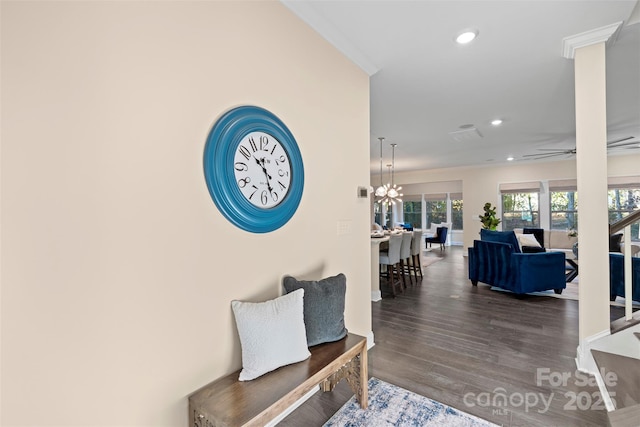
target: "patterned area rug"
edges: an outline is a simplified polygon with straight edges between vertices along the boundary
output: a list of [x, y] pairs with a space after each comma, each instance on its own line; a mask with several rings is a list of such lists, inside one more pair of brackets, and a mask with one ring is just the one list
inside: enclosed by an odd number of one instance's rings
[[324, 425], [325, 427], [340, 426], [354, 427], [359, 426], [373, 427], [382, 426], [414, 427], [431, 426], [487, 427], [496, 425], [484, 420], [404, 389], [382, 381], [376, 378], [371, 378], [368, 383], [369, 391], [369, 407], [365, 410], [361, 409], [354, 396]]
[[423, 255], [421, 258], [422, 258], [422, 267], [425, 268], [442, 260], [444, 258], [440, 257], [430, 256], [428, 257]]

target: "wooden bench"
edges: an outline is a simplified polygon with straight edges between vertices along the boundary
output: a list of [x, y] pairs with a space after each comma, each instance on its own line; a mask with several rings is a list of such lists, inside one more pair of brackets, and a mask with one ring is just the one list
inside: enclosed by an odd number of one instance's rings
[[368, 378], [366, 338], [349, 333], [345, 338], [336, 342], [322, 344], [309, 348], [311, 356], [304, 361], [282, 367], [251, 381], [238, 381], [239, 371], [218, 379], [189, 396], [189, 427], [206, 427], [263, 426], [275, 418], [311, 390], [319, 384], [322, 391], [332, 391], [341, 379], [346, 379], [362, 408], [366, 409], [368, 401]]

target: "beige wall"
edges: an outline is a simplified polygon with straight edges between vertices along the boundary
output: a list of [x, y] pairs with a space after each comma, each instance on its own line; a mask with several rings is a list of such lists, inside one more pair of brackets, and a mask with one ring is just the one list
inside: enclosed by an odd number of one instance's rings
[[[477, 216], [482, 213], [483, 203], [490, 202], [495, 206], [500, 206], [500, 200], [498, 187], [500, 183], [521, 182], [552, 179], [576, 178], [576, 164], [574, 159], [562, 161], [539, 163], [528, 163], [520, 162], [489, 167], [451, 168], [400, 173], [396, 172], [396, 182], [400, 185], [443, 181], [462, 180], [464, 204], [463, 220], [464, 224], [464, 247], [473, 246], [473, 240], [478, 238], [481, 225]], [[608, 166], [609, 176], [616, 176], [637, 175], [640, 162], [640, 154], [625, 156], [612, 156], [608, 158]], [[375, 182], [375, 173], [371, 178], [371, 182]]]
[[[348, 279], [346, 322], [350, 331], [364, 335], [371, 332], [368, 200], [356, 198], [356, 188], [369, 182], [369, 78], [278, 2], [3, 2], [2, 7], [1, 311], [2, 331], [2, 425], [186, 426], [188, 394], [212, 380], [240, 367], [240, 348], [230, 308], [231, 299], [260, 301], [281, 294], [280, 279], [286, 273], [314, 279], [344, 271]], [[227, 109], [242, 104], [260, 105], [280, 116], [298, 140], [305, 166], [305, 189], [298, 212], [286, 226], [271, 233], [258, 235], [239, 230], [221, 216], [208, 194], [201, 169], [205, 139], [215, 119]], [[346, 222], [352, 232], [338, 237], [338, 222]]]

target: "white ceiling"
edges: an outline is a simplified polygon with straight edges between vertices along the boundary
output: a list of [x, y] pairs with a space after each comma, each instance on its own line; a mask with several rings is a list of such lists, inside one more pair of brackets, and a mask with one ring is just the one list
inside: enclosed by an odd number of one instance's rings
[[[608, 140], [630, 136], [640, 137], [640, 25], [636, 0], [509, 1], [353, 0], [281, 0], [285, 5], [371, 75], [371, 118], [370, 141], [371, 172], [379, 172], [379, 137], [384, 136], [384, 164], [390, 163], [391, 143], [397, 143], [395, 171], [505, 163], [509, 154], [519, 161], [527, 161], [524, 155], [541, 153], [540, 148], [575, 148], [575, 123], [573, 61], [562, 57], [563, 38], [622, 21], [622, 27], [614, 43], [607, 45], [607, 86]], [[483, 138], [457, 142], [448, 134], [467, 124], [475, 125]], [[469, 28], [478, 29], [479, 37], [468, 45], [457, 45], [453, 38], [461, 31]], [[495, 117], [504, 120], [499, 128], [489, 125]], [[617, 150], [626, 153], [636, 153], [640, 150]]]

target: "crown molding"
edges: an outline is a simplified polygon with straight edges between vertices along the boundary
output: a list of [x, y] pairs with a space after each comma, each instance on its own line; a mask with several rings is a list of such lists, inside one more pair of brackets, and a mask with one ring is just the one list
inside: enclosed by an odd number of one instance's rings
[[622, 25], [622, 21], [619, 22], [564, 38], [563, 41], [563, 49], [562, 56], [568, 59], [574, 59], [576, 50], [580, 48], [603, 42], [614, 43], [617, 38], [618, 33]]
[[290, 10], [325, 39], [365, 72], [370, 76], [376, 74], [380, 69], [372, 61], [332, 24], [319, 13], [313, 6], [311, 2], [295, 0], [280, 0], [281, 3]]

